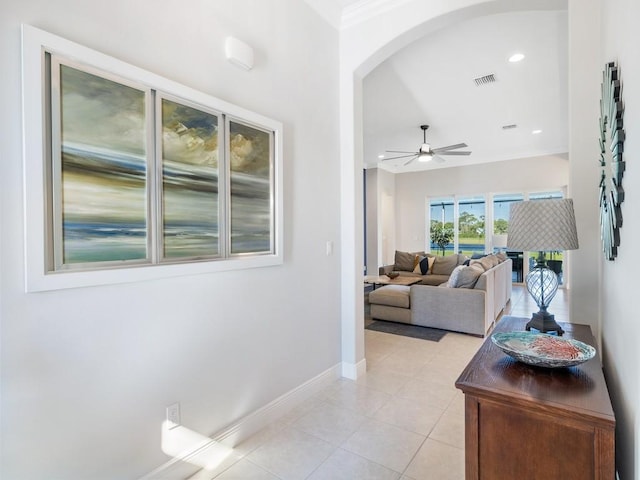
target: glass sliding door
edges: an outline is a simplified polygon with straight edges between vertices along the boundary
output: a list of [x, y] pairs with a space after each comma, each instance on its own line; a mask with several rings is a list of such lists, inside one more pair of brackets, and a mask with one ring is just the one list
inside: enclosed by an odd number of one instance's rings
[[[431, 253], [439, 255], [448, 255], [460, 253], [470, 257], [491, 252], [504, 252], [512, 261], [513, 265], [512, 282], [522, 283], [528, 272], [534, 267], [538, 252], [510, 251], [507, 247], [511, 205], [526, 200], [564, 199], [563, 191], [545, 191], [543, 192], [521, 192], [490, 195], [436, 197], [427, 199], [427, 205], [429, 210], [428, 223], [429, 246]], [[548, 267], [558, 274], [560, 285], [563, 279], [563, 252], [545, 252]]]
[[506, 250], [507, 254], [512, 261], [512, 281], [518, 283], [523, 282], [524, 276], [524, 267], [523, 252], [515, 251], [509, 251], [506, 247], [511, 205], [524, 200], [524, 195], [519, 192], [514, 194], [506, 194], [494, 195], [493, 200], [493, 239], [492, 243], [495, 251], [499, 251]]
[[439, 255], [450, 255], [454, 253], [454, 197], [444, 197], [442, 198], [432, 198], [429, 203], [430, 209], [429, 243], [431, 253]]
[[494, 195], [493, 200], [493, 216], [494, 220], [493, 231], [493, 235], [499, 235], [506, 234], [508, 230], [509, 220], [511, 205], [514, 203], [520, 202], [524, 200], [523, 194], [519, 193], [507, 194]]
[[476, 196], [474, 197], [464, 197], [459, 199], [458, 204], [459, 215], [458, 216], [458, 252], [470, 257], [474, 254], [481, 255], [485, 253], [485, 230], [486, 204], [484, 196]]

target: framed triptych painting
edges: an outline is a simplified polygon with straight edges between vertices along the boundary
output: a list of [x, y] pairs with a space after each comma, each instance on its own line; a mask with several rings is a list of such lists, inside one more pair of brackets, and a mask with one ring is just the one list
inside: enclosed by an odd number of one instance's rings
[[24, 157], [25, 187], [26, 291], [57, 289], [282, 264], [282, 124], [37, 29], [23, 25]]

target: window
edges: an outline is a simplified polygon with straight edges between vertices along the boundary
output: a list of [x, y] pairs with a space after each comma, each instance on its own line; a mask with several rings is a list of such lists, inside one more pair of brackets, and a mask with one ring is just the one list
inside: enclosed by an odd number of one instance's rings
[[454, 246], [454, 200], [451, 196], [450, 198], [436, 198], [430, 199], [430, 229], [429, 233], [430, 243], [430, 248], [432, 252], [438, 252], [442, 255], [449, 255], [455, 253]]
[[475, 252], [483, 253], [485, 249], [485, 201], [483, 196], [458, 198], [452, 197], [429, 198], [430, 246], [431, 251], [443, 255], [450, 255], [456, 253], [462, 253], [470, 256]]
[[467, 197], [461, 198], [458, 202], [458, 252], [466, 255], [470, 257], [475, 253], [484, 254], [485, 250], [485, 220], [486, 216], [484, 195], [475, 197]]
[[524, 281], [524, 273], [523, 252], [513, 251], [507, 250], [507, 237], [510, 215], [511, 205], [524, 200], [524, 194], [498, 194], [493, 196], [493, 239], [492, 243], [495, 251], [505, 251], [512, 261], [512, 281], [520, 283]]
[[113, 283], [280, 264], [282, 260], [282, 168], [282, 124], [28, 26], [23, 26], [25, 173], [26, 278], [26, 291], [34, 291]]
[[[507, 250], [507, 235], [511, 205], [526, 199], [533, 200], [564, 198], [562, 191], [545, 191], [547, 192], [493, 194], [488, 204], [484, 195], [440, 197], [429, 198], [427, 202], [429, 210], [428, 218], [430, 239], [429, 246], [432, 253], [443, 255], [448, 255], [458, 252], [470, 257], [476, 254], [483, 254], [489, 251], [506, 253], [513, 260], [513, 273], [512, 278], [514, 282], [522, 282], [535, 261], [539, 252], [515, 252]], [[563, 252], [546, 252], [548, 266], [558, 274], [560, 284], [563, 279]], [[486, 237], [487, 219], [489, 217], [491, 238]]]
[[494, 221], [493, 230], [494, 235], [506, 235], [508, 230], [510, 212], [511, 204], [523, 201], [524, 197], [522, 194], [502, 194], [493, 196], [493, 217]]

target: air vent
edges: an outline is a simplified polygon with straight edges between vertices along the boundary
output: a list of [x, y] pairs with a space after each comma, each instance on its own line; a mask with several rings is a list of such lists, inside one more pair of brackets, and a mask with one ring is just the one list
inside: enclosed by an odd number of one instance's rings
[[506, 125], [502, 126], [502, 129], [505, 130], [513, 129], [517, 128], [517, 124], [508, 124], [510, 125]]
[[489, 74], [487, 75], [475, 78], [474, 81], [476, 85], [477, 86], [481, 86], [496, 82], [496, 79], [494, 74]]

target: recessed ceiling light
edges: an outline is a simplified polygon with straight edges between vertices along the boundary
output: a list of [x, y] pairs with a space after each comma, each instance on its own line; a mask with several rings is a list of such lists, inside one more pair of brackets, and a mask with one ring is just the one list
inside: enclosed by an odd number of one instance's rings
[[381, 159], [385, 158], [385, 155], [384, 154], [380, 154], [379, 153], [378, 158]]
[[533, 130], [531, 133], [535, 135], [542, 133], [542, 130], [538, 129], [537, 130]]
[[508, 60], [509, 62], [514, 63], [518, 62], [524, 59], [525, 57], [525, 55], [521, 53], [515, 53], [517, 54], [513, 54]]

